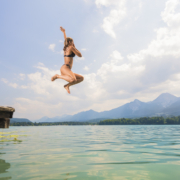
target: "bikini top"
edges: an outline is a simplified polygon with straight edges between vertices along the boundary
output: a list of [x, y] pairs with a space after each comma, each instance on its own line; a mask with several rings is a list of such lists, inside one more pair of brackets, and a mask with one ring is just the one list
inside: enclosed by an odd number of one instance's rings
[[69, 55], [64, 55], [64, 57], [74, 57], [75, 55], [75, 53], [73, 52]]

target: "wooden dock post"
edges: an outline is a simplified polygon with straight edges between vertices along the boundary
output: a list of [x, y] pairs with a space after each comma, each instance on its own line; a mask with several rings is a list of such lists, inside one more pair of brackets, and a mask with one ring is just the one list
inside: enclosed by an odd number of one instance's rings
[[9, 128], [10, 120], [10, 118], [14, 117], [13, 116], [13, 112], [14, 114], [15, 109], [11, 107], [8, 107], [0, 106], [0, 128]]

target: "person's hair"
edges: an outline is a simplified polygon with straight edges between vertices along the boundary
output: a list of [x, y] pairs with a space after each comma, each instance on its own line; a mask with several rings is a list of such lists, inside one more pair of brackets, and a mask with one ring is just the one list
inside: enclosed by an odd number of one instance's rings
[[67, 37], [64, 42], [64, 46], [63, 50], [65, 51], [69, 44], [69, 41], [73, 41], [73, 39], [69, 37]]

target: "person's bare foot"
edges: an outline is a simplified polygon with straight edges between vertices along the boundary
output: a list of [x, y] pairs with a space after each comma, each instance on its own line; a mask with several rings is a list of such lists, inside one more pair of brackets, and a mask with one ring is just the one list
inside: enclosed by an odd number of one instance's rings
[[66, 89], [69, 94], [70, 94], [69, 86], [65, 85], [64, 86], [65, 90]]
[[51, 81], [53, 81], [57, 79], [57, 74], [55, 75], [51, 78]]

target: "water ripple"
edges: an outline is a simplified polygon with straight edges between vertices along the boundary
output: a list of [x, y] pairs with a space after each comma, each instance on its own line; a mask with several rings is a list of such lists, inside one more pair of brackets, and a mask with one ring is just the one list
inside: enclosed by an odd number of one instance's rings
[[5, 136], [12, 137], [18, 137], [19, 143], [15, 141], [1, 141], [0, 146], [0, 168], [5, 167], [0, 173], [0, 179], [14, 179], [23, 180], [36, 179], [43, 180], [68, 179], [77, 180], [92, 179], [111, 180], [124, 179], [145, 179], [160, 180], [169, 179], [178, 180], [180, 176], [179, 165], [180, 167], [180, 126], [168, 125], [137, 126], [125, 126], [65, 126], [31, 127], [11, 127], [2, 133], [0, 133], [2, 139]]

